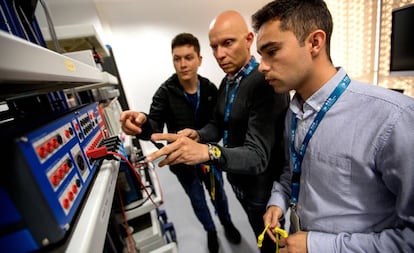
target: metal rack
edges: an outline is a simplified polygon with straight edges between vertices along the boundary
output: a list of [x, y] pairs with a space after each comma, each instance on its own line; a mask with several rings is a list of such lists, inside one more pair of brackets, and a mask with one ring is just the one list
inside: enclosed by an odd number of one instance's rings
[[[163, 201], [162, 193], [154, 167], [152, 163], [145, 163], [143, 170], [136, 170], [140, 175], [140, 179], [145, 186], [152, 189], [151, 195], [148, 197], [146, 192], [142, 189], [142, 198], [129, 204], [128, 207], [123, 216], [119, 211], [115, 216], [116, 223], [121, 225], [124, 230], [125, 228], [124, 218], [131, 232], [135, 247], [137, 249], [142, 253], [149, 253], [158, 252], [162, 253], [177, 252], [175, 229], [172, 223], [168, 221], [166, 211], [159, 208]], [[144, 142], [139, 141], [137, 145], [142, 153], [145, 155], [148, 150]], [[128, 147], [128, 145], [134, 145], [133, 142], [125, 141], [125, 150], [133, 150], [135, 147]], [[128, 238], [121, 238], [127, 243], [128, 243]]]
[[[2, 57], [0, 61], [0, 100], [9, 101], [71, 88], [81, 90], [117, 85], [117, 78], [110, 74], [99, 70], [94, 67], [42, 47], [0, 30], [0, 53]], [[75, 221], [66, 242], [56, 250], [60, 251], [63, 247], [66, 252], [102, 252], [112, 205], [113, 198], [118, 172], [119, 162], [104, 160], [97, 173], [93, 183]]]
[[0, 31], [0, 53], [2, 56], [0, 63], [0, 98], [9, 98], [27, 96], [44, 92], [56, 91], [70, 88], [81, 87], [87, 85], [93, 85], [94, 88], [112, 85], [117, 85], [117, 79], [112, 75], [86, 64], [42, 47], [2, 31]]
[[[106, 72], [102, 72], [97, 68], [29, 42], [4, 32], [0, 30], [0, 54], [2, 58], [0, 62], [0, 101], [10, 101], [27, 98], [51, 92], [58, 92], [69, 89], [79, 92], [105, 87], [118, 85], [118, 78]], [[53, 249], [48, 250], [52, 252], [102, 252], [107, 236], [108, 225], [111, 219], [115, 190], [121, 161], [104, 159], [99, 169], [80, 210], [64, 243]], [[131, 221], [139, 217], [146, 218], [151, 225], [147, 228], [139, 229], [133, 235], [140, 246], [141, 252], [178, 252], [175, 243], [175, 234], [172, 224], [167, 222], [165, 211], [160, 210], [149, 201], [138, 208], [130, 210], [126, 212], [127, 219]], [[162, 203], [161, 190], [158, 184], [153, 184], [154, 196], [154, 202]], [[156, 176], [154, 170], [150, 170], [145, 180], [154, 181]], [[133, 145], [129, 136], [124, 141], [126, 145]], [[166, 240], [165, 231], [171, 233]], [[114, 220], [121, 222], [119, 216]]]

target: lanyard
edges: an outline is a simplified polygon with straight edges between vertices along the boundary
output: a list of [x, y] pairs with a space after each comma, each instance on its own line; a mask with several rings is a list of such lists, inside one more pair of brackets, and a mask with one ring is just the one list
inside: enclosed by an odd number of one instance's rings
[[298, 201], [299, 189], [300, 185], [301, 167], [303, 158], [307, 148], [309, 142], [326, 113], [333, 105], [343, 93], [346, 89], [350, 83], [350, 79], [347, 74], [338, 84], [337, 86], [327, 99], [313, 121], [298, 151], [297, 152], [294, 145], [297, 122], [296, 114], [292, 113], [291, 127], [290, 136], [290, 147], [291, 157], [293, 165], [293, 170], [291, 182], [291, 204], [295, 205]]
[[183, 92], [185, 97], [186, 97], [187, 101], [193, 106], [194, 112], [194, 116], [197, 117], [198, 109], [199, 109], [200, 99], [200, 82], [198, 79], [197, 88], [197, 98], [195, 106], [195, 108], [194, 109], [194, 104], [188, 95], [185, 91]]
[[[229, 122], [230, 114], [236, 94], [240, 85], [241, 79], [249, 74], [258, 64], [254, 57], [252, 57], [248, 64], [242, 69], [241, 70], [237, 76], [236, 74], [237, 77], [234, 82], [228, 80], [226, 81], [225, 98], [225, 99], [224, 122], [227, 127], [225, 127], [223, 135], [223, 142], [224, 146], [226, 146], [228, 141], [228, 125], [227, 123]], [[231, 82], [236, 84], [231, 93], [229, 98], [228, 95], [229, 91]]]

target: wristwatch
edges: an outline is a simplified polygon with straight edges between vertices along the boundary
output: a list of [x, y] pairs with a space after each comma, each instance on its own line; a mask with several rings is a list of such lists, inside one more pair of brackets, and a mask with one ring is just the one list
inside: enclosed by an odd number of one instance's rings
[[208, 150], [210, 161], [218, 161], [220, 159], [221, 155], [221, 150], [216, 146], [212, 144], [208, 143], [207, 146], [208, 144]]

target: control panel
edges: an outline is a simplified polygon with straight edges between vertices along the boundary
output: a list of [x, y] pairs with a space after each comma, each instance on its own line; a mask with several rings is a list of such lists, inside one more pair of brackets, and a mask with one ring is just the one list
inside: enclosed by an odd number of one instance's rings
[[13, 147], [12, 168], [1, 170], [1, 177], [6, 178], [0, 186], [0, 201], [2, 208], [0, 222], [0, 247], [8, 252], [26, 252], [51, 247], [65, 238], [73, 223], [97, 171], [100, 164], [99, 160], [88, 159], [86, 155], [87, 151], [98, 146], [104, 138], [105, 129], [103, 119], [99, 112], [98, 104], [94, 103], [76, 110], [43, 126], [14, 139]]

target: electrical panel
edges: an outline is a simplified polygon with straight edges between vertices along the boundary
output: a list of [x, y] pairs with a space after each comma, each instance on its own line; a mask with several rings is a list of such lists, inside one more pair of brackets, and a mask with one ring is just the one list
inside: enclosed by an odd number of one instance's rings
[[8, 180], [1, 185], [1, 193], [2, 212], [0, 225], [3, 232], [0, 236], [0, 247], [8, 252], [34, 251], [58, 243], [65, 238], [77, 213], [98, 169], [99, 161], [88, 159], [86, 155], [87, 151], [96, 147], [104, 139], [104, 124], [96, 103], [94, 103], [76, 110], [43, 126], [14, 139], [13, 147], [12, 166], [9, 170], [1, 170], [1, 177]]

